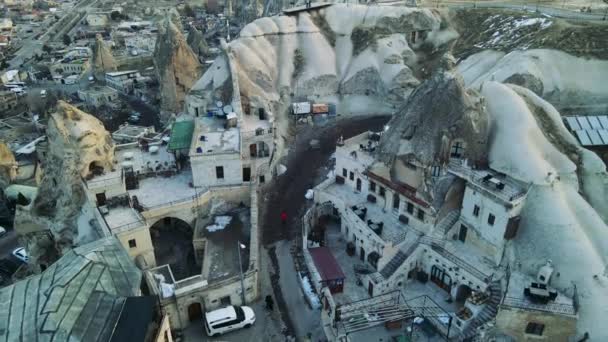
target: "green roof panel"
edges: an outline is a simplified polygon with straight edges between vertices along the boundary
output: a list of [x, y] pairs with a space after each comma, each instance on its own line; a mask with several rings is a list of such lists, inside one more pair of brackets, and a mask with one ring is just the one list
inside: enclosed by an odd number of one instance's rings
[[171, 129], [171, 133], [170, 140], [168, 146], [168, 150], [176, 150], [189, 149], [191, 145], [191, 142], [194, 129], [194, 121], [181, 121], [174, 123]]

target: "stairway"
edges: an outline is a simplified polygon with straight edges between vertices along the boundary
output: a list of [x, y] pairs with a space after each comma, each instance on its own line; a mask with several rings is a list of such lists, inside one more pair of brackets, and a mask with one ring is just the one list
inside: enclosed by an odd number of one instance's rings
[[458, 337], [458, 341], [472, 341], [475, 336], [476, 336], [478, 327], [493, 319], [497, 314], [499, 305], [502, 298], [502, 290], [500, 280], [494, 280], [489, 285], [490, 297], [486, 305], [479, 314], [474, 317], [472, 321]]
[[393, 258], [380, 270], [380, 274], [387, 280], [390, 278], [403, 263], [414, 251], [418, 245], [420, 240], [419, 238], [408, 246], [407, 249], [400, 248]]
[[440, 222], [437, 223], [435, 231], [437, 235], [442, 237], [445, 236], [450, 228], [457, 222], [460, 216], [460, 210], [458, 209], [454, 209], [448, 213], [442, 218]]

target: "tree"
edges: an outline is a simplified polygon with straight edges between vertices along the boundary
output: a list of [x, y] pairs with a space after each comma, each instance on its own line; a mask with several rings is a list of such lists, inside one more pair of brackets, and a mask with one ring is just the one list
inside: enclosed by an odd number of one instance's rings
[[188, 4], [186, 4], [184, 8], [184, 12], [187, 17], [195, 17], [195, 13], [191, 6]]
[[46, 54], [50, 54], [52, 50], [50, 46], [46, 44], [42, 46], [43, 53], [44, 51]]
[[110, 17], [113, 21], [117, 21], [121, 19], [122, 17], [119, 11], [112, 11], [110, 15]]
[[67, 46], [69, 46], [70, 45], [72, 41], [69, 35], [67, 34], [65, 34], [62, 39], [63, 39], [63, 43]]

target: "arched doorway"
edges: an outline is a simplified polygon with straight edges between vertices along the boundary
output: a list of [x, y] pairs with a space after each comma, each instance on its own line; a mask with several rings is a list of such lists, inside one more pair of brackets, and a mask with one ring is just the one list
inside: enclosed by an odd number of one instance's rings
[[431, 269], [431, 281], [435, 283], [435, 284], [449, 293], [451, 289], [452, 281], [451, 277], [441, 268], [440, 268], [435, 265], [433, 265]]
[[190, 322], [196, 321], [202, 319], [202, 306], [200, 303], [196, 302], [197, 303], [193, 303], [188, 306], [188, 317]]
[[472, 289], [468, 286], [464, 284], [462, 284], [457, 287], [455, 297], [455, 301], [460, 303], [464, 303], [470, 296], [472, 293]]
[[196, 265], [192, 240], [193, 236], [193, 229], [188, 223], [180, 219], [173, 217], [166, 217], [159, 220], [150, 227], [150, 233], [157, 265], [169, 264], [174, 277], [177, 280], [183, 279], [201, 272]]

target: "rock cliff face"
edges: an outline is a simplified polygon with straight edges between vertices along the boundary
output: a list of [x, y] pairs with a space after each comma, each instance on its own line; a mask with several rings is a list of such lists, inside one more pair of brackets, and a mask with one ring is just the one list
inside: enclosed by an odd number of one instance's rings
[[388, 124], [388, 128], [381, 138], [379, 152], [379, 158], [389, 165], [397, 158], [426, 167], [434, 165], [444, 165], [449, 161], [451, 148], [455, 143], [460, 143], [463, 158], [477, 164], [487, 165], [488, 117], [484, 110], [483, 99], [474, 90], [466, 89], [462, 78], [456, 71], [441, 71], [426, 81], [412, 93], [410, 97], [401, 110], [396, 113]]
[[27, 245], [31, 260], [30, 264], [35, 272], [39, 263], [48, 265], [65, 252], [70, 250], [78, 239], [79, 231], [88, 227], [79, 227], [90, 223], [80, 218], [84, 213], [85, 194], [81, 179], [87, 177], [96, 169], [110, 170], [113, 166], [114, 147], [110, 135], [98, 119], [60, 100], [55, 113], [51, 115], [47, 130], [48, 150], [43, 161], [44, 175], [37, 196], [30, 206], [18, 208], [15, 219], [15, 228]]
[[117, 69], [117, 64], [110, 50], [103, 41], [102, 37], [99, 33], [96, 37], [95, 45], [93, 51], [93, 61], [92, 65], [94, 73], [99, 77], [103, 77], [104, 73], [118, 70]]
[[160, 86], [161, 102], [161, 106], [164, 111], [176, 113], [183, 110], [185, 96], [200, 75], [200, 66], [197, 56], [188, 45], [181, 31], [168, 16], [159, 30], [159, 37], [156, 44], [154, 59], [155, 68], [157, 73]]
[[208, 47], [203, 35], [196, 27], [190, 25], [189, 33], [187, 38], [187, 42], [190, 47], [196, 55], [200, 57], [208, 54]]
[[14, 156], [12, 152], [4, 142], [0, 141], [0, 188], [4, 189], [7, 186], [14, 180], [16, 176], [17, 164]]
[[[280, 157], [285, 153], [285, 140], [289, 138], [289, 107], [291, 103], [303, 100], [335, 103], [339, 114], [348, 115], [392, 114], [420, 82], [429, 76], [441, 61], [451, 42], [457, 37], [457, 33], [451, 30], [440, 13], [431, 10], [414, 8], [335, 4], [322, 9], [299, 12], [295, 14], [261, 18], [244, 27], [239, 38], [225, 46], [227, 53], [220, 56], [193, 88], [191, 93], [192, 103], [201, 108], [219, 101], [230, 103], [239, 97], [252, 111], [262, 107], [274, 119], [277, 134], [275, 154]], [[237, 77], [240, 94], [232, 94], [232, 80]]]

